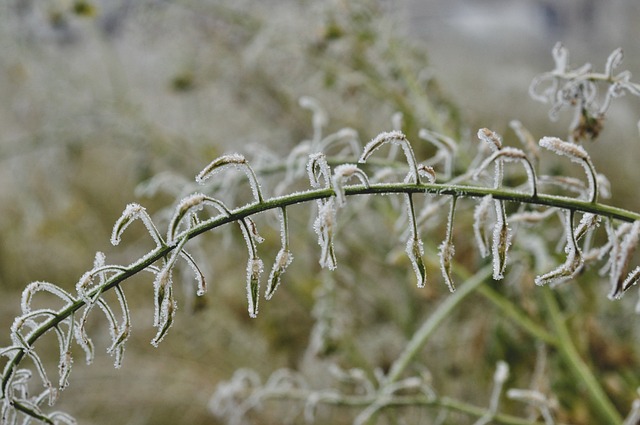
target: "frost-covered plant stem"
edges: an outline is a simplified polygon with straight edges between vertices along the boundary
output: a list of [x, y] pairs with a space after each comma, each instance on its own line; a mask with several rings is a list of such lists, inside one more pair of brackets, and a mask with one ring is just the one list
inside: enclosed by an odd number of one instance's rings
[[573, 342], [572, 337], [566, 324], [554, 295], [549, 287], [542, 288], [545, 302], [551, 322], [557, 335], [557, 348], [564, 359], [567, 365], [580, 382], [584, 385], [589, 397], [594, 404], [595, 410], [600, 416], [603, 423], [608, 423], [613, 425], [622, 423], [623, 419], [618, 412], [587, 365], [580, 356]]
[[[640, 220], [640, 214], [603, 204], [572, 198], [538, 193], [535, 197], [515, 190], [499, 189], [471, 186], [428, 183], [387, 183], [385, 184], [372, 184], [368, 187], [358, 186], [344, 188], [345, 196], [372, 194], [388, 194], [395, 193], [404, 194], [425, 193], [479, 198], [489, 195], [501, 200], [551, 206], [596, 214], [628, 222]], [[176, 241], [185, 237], [189, 240], [212, 229], [241, 220], [261, 212], [296, 204], [335, 196], [334, 189], [327, 188], [313, 190], [272, 198], [259, 203], [255, 203], [233, 210], [227, 215], [204, 221], [176, 235]], [[138, 261], [126, 267], [125, 271], [115, 274], [103, 286], [87, 293], [87, 299], [93, 299], [98, 291], [106, 292], [130, 277], [137, 274], [151, 266], [157, 261], [165, 257], [176, 248], [177, 243], [157, 247]], [[52, 329], [86, 305], [85, 300], [80, 299], [57, 311], [55, 315], [30, 332], [26, 340], [28, 346], [36, 342], [43, 334]], [[25, 351], [18, 351], [14, 357], [9, 360], [5, 367], [0, 389], [4, 392], [11, 375], [25, 355]], [[400, 357], [400, 363], [391, 372], [399, 374], [406, 366], [401, 366], [405, 361], [409, 361], [412, 355]], [[458, 297], [462, 298], [467, 294], [459, 288], [450, 300], [454, 307]], [[393, 372], [396, 368], [399, 372]]]

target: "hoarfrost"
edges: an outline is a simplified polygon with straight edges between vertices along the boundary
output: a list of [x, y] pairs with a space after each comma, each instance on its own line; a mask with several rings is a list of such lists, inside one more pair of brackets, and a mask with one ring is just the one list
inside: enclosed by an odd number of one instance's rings
[[230, 166], [242, 170], [246, 175], [249, 181], [253, 196], [259, 204], [263, 201], [260, 186], [255, 173], [244, 156], [237, 153], [230, 154], [224, 155], [214, 160], [208, 165], [197, 175], [195, 179], [198, 184], [203, 184], [213, 175]]
[[247, 264], [247, 289], [248, 311], [251, 318], [256, 318], [258, 313], [259, 291], [260, 277], [264, 269], [264, 266], [262, 260], [258, 258], [250, 258]]
[[484, 196], [474, 210], [474, 225], [473, 223], [474, 235], [482, 258], [484, 258], [489, 255], [489, 237], [487, 229], [488, 225], [489, 213], [493, 199], [491, 195]]
[[334, 190], [336, 194], [336, 200], [339, 207], [342, 207], [346, 205], [346, 199], [344, 189], [344, 181], [356, 176], [365, 187], [369, 187], [370, 185], [367, 175], [354, 164], [343, 164], [335, 167], [332, 181]]
[[566, 243], [565, 247], [566, 259], [565, 263], [561, 265], [557, 268], [547, 273], [535, 278], [536, 285], [544, 285], [548, 284], [555, 286], [573, 278], [581, 271], [584, 265], [584, 259], [581, 251], [577, 244], [574, 231], [573, 224], [574, 211], [567, 211], [565, 222]]
[[499, 280], [503, 278], [508, 258], [507, 254], [511, 243], [512, 234], [507, 222], [505, 214], [504, 205], [501, 200], [494, 200], [494, 204], [496, 212], [496, 221], [494, 227], [492, 239], [493, 271], [493, 280]]
[[373, 152], [386, 143], [396, 144], [402, 147], [404, 153], [409, 167], [409, 172], [404, 180], [407, 182], [411, 182], [419, 184], [419, 176], [418, 165], [412, 148], [406, 136], [400, 131], [382, 132], [373, 139], [365, 146], [362, 154], [358, 162], [363, 164], [370, 157]]
[[579, 163], [584, 169], [587, 176], [589, 189], [588, 190], [590, 202], [596, 202], [597, 198], [597, 179], [595, 169], [587, 152], [583, 147], [571, 142], [567, 142], [555, 137], [544, 137], [539, 141], [539, 145], [561, 156], [566, 156], [573, 162]]
[[140, 219], [143, 223], [152, 237], [157, 246], [163, 246], [163, 241], [157, 229], [153, 223], [145, 208], [136, 203], [129, 203], [126, 207], [121, 216], [114, 225], [111, 237], [111, 243], [115, 246], [119, 244], [121, 240], [121, 236], [125, 229], [136, 219]]

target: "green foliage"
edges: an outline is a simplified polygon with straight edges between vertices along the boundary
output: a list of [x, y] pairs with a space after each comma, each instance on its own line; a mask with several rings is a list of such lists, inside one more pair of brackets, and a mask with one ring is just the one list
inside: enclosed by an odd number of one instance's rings
[[[21, 311], [11, 327], [11, 343], [0, 352], [6, 359], [1, 382], [2, 424], [34, 421], [53, 424], [75, 422], [69, 415], [49, 409], [69, 384], [77, 344], [84, 351], [87, 364], [97, 360], [94, 347], [105, 345], [117, 368], [126, 366], [125, 346], [129, 345], [138, 309], [146, 313], [139, 286], [152, 294], [153, 331], [149, 338], [155, 347], [183, 320], [180, 281], [191, 287], [192, 312], [202, 309], [217, 321], [203, 328], [191, 321], [192, 340], [180, 343], [225, 345], [208, 334], [227, 330], [229, 344], [245, 344], [240, 353], [261, 352], [260, 341], [265, 341], [289, 357], [265, 366], [247, 364], [218, 384], [208, 405], [212, 413], [228, 423], [258, 422], [407, 423], [579, 423], [594, 417], [602, 423], [638, 422], [636, 355], [625, 356], [624, 338], [634, 338], [631, 324], [597, 334], [593, 329], [616, 328], [605, 318], [598, 274], [609, 277], [609, 298], [618, 299], [637, 283], [640, 268], [633, 268], [640, 230], [640, 214], [603, 203], [609, 188], [584, 142], [597, 138], [612, 99], [626, 92], [640, 94], [627, 72], [616, 73], [622, 58], [618, 50], [609, 57], [604, 74], [570, 66], [565, 48], [554, 47], [555, 69], [534, 80], [531, 91], [539, 100], [552, 102], [552, 114], [565, 107], [575, 110], [568, 138], [541, 137], [538, 144], [521, 122], [513, 125], [523, 147], [506, 146], [499, 134], [485, 128], [469, 139], [459, 127], [455, 110], [443, 100], [433, 82], [419, 79], [422, 55], [377, 27], [377, 13], [357, 2], [328, 10], [319, 38], [304, 41], [322, 88], [316, 97], [299, 97], [300, 80], [287, 87], [275, 77], [281, 64], [248, 67], [236, 76], [241, 85], [249, 82], [254, 112], [262, 109], [261, 96], [282, 108], [273, 116], [296, 136], [311, 111], [311, 137], [286, 149], [285, 156], [251, 148], [244, 153], [218, 154], [196, 177], [198, 187], [161, 173], [141, 186], [146, 193], [174, 190], [175, 206], [152, 215], [139, 203], [129, 203], [113, 227], [111, 244], [130, 243], [144, 252], [120, 261], [98, 251], [92, 267], [78, 279], [74, 291], [45, 281], [31, 282], [22, 294]], [[265, 23], [225, 6], [211, 6], [235, 23], [236, 43], [278, 43], [282, 36], [252, 32]], [[553, 154], [579, 164], [586, 178], [543, 173]], [[259, 316], [250, 326], [262, 337], [234, 343], [242, 331], [236, 322]], [[57, 376], [41, 341], [57, 341]], [[366, 113], [384, 117], [389, 129], [370, 130], [371, 118], [357, 123]], [[206, 78], [188, 73], [190, 84], [181, 97], [199, 91]], [[137, 244], [136, 226], [149, 234], [151, 245]], [[245, 261], [246, 304], [237, 288]], [[333, 105], [343, 103], [355, 105], [334, 119]], [[359, 134], [379, 133], [362, 147]], [[195, 345], [196, 362], [206, 364], [200, 345]], [[188, 368], [179, 360], [172, 367], [177, 375]], [[382, 106], [374, 111], [356, 108], [377, 102]], [[193, 153], [218, 149], [193, 145]], [[310, 250], [310, 233], [320, 247]], [[287, 116], [305, 117], [293, 124]], [[301, 79], [307, 68], [292, 76]], [[308, 344], [295, 340], [308, 335]], [[327, 101], [330, 93], [341, 101]]]

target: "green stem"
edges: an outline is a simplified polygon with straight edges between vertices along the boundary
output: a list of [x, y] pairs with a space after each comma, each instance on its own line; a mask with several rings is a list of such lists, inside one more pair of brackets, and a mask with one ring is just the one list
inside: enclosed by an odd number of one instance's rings
[[[463, 197], [481, 198], [491, 194], [494, 198], [520, 203], [541, 205], [592, 213], [628, 222], [640, 220], [640, 214], [611, 206], [567, 197], [539, 194], [534, 197], [528, 194], [512, 190], [450, 184], [387, 183], [368, 186], [353, 186], [345, 189], [345, 196], [402, 193], [409, 195], [415, 193], [425, 193]], [[306, 191], [269, 199], [262, 202], [249, 205], [234, 210], [227, 216], [207, 220], [188, 230], [177, 235], [175, 239], [184, 242], [183, 237], [189, 240], [218, 227], [268, 210], [335, 196], [335, 192], [329, 188]], [[111, 289], [130, 277], [144, 270], [167, 255], [177, 247], [177, 242], [169, 245], [158, 246], [140, 259], [126, 267], [126, 271], [113, 276], [102, 286], [87, 294], [89, 299]], [[28, 344], [32, 345], [44, 334], [86, 305], [85, 301], [80, 299], [57, 311], [56, 315], [31, 331], [26, 339]], [[489, 267], [484, 268], [443, 303], [441, 317], [434, 317], [433, 329], [425, 329], [425, 340], [451, 309], [474, 288], [480, 285], [483, 275], [489, 272]], [[24, 351], [20, 351], [12, 359], [7, 362], [3, 371], [0, 394], [6, 394], [6, 388], [12, 374], [25, 355]], [[398, 364], [396, 374], [400, 374], [406, 365]], [[405, 361], [410, 361], [414, 354], [406, 353], [410, 357]]]
[[593, 404], [594, 409], [603, 422], [600, 422], [614, 425], [622, 423], [623, 420], [594, 375], [581, 357], [572, 339], [564, 318], [561, 313], [557, 302], [550, 288], [546, 287], [541, 288], [551, 321], [555, 329], [558, 343], [557, 347], [566, 364], [579, 382], [583, 384]]
[[528, 317], [522, 310], [517, 308], [512, 302], [499, 293], [489, 285], [484, 285], [478, 288], [478, 293], [487, 299], [515, 324], [519, 326], [533, 337], [546, 343], [552, 346], [558, 346], [558, 338]]
[[447, 318], [457, 305], [491, 276], [492, 270], [491, 266], [486, 266], [464, 282], [456, 291], [445, 299], [414, 334], [412, 338], [398, 358], [394, 361], [386, 378], [385, 385], [388, 385], [398, 380], [406, 369], [423, 347], [425, 343], [442, 322]]

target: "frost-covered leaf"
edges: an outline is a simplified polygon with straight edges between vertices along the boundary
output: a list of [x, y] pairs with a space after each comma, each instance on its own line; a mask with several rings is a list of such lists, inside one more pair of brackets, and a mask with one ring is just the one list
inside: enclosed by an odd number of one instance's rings
[[587, 152], [583, 147], [571, 142], [567, 142], [555, 137], [544, 137], [539, 141], [539, 145], [561, 156], [566, 156], [573, 162], [579, 163], [584, 168], [589, 184], [589, 200], [592, 202], [596, 202], [597, 198], [597, 179], [595, 169]]
[[314, 153], [309, 156], [309, 160], [307, 164], [307, 171], [311, 186], [317, 189], [321, 188], [320, 177], [324, 178], [325, 186], [326, 188], [330, 188], [332, 183], [331, 172], [324, 153]]
[[323, 268], [327, 268], [333, 271], [337, 266], [333, 242], [333, 238], [337, 217], [334, 196], [325, 201], [320, 203], [318, 210], [318, 215], [314, 223], [314, 230], [318, 236], [318, 242], [321, 248], [320, 264]]
[[493, 199], [491, 195], [484, 196], [474, 209], [474, 222], [473, 226], [475, 239], [481, 255], [483, 258], [489, 255], [490, 239], [488, 229], [489, 211], [493, 204]]
[[289, 240], [288, 221], [286, 208], [282, 207], [279, 212], [280, 231], [281, 241], [281, 248], [276, 256], [268, 281], [266, 290], [265, 291], [265, 297], [268, 301], [280, 284], [282, 275], [293, 260], [293, 256], [289, 248]]
[[310, 96], [302, 96], [299, 100], [299, 105], [303, 108], [310, 110], [312, 113], [312, 124], [314, 132], [312, 143], [312, 145], [317, 146], [320, 142], [322, 135], [323, 128], [327, 125], [328, 121], [327, 113], [316, 99]]
[[[635, 221], [629, 230], [624, 236], [618, 248], [611, 252], [612, 257], [611, 262], [610, 275], [611, 291], [609, 295], [610, 299], [618, 298], [623, 294], [625, 286], [625, 282], [628, 278], [626, 277], [631, 260], [637, 248], [640, 238], [640, 221]], [[631, 281], [626, 284], [627, 287], [631, 285]], [[633, 276], [630, 276], [632, 281]]]
[[248, 311], [251, 318], [256, 318], [258, 313], [260, 277], [264, 269], [262, 260], [258, 258], [250, 258], [247, 264], [247, 289]]
[[121, 215], [114, 225], [111, 237], [111, 243], [115, 246], [120, 243], [122, 234], [127, 227], [136, 219], [140, 219], [143, 223], [152, 237], [157, 246], [161, 246], [165, 244], [156, 227], [153, 223], [145, 208], [136, 203], [129, 203]]
[[502, 149], [502, 138], [498, 134], [487, 128], [478, 129], [477, 136], [479, 139], [485, 142], [492, 152], [495, 152]]
[[529, 130], [518, 120], [511, 120], [509, 125], [514, 131], [516, 135], [524, 147], [526, 154], [535, 165], [540, 159], [539, 147], [536, 140]]
[[22, 314], [27, 314], [31, 312], [31, 302], [35, 294], [39, 292], [47, 292], [65, 301], [68, 306], [76, 301], [74, 297], [65, 290], [54, 284], [42, 281], [36, 281], [31, 283], [22, 291], [21, 304]]
[[448, 217], [447, 227], [445, 239], [442, 243], [439, 248], [440, 265], [442, 274], [446, 284], [451, 292], [455, 292], [455, 285], [454, 285], [451, 273], [453, 257], [455, 253], [455, 249], [452, 241], [453, 229], [453, 221], [457, 197], [452, 197], [450, 209]]
[[424, 129], [420, 129], [418, 136], [422, 139], [429, 141], [438, 149], [436, 156], [438, 160], [441, 158], [444, 165], [443, 170], [444, 178], [447, 180], [451, 178], [453, 169], [453, 163], [457, 149], [457, 144], [452, 138], [430, 130]]
[[581, 271], [584, 265], [584, 259], [581, 250], [577, 244], [573, 223], [574, 211], [566, 211], [565, 227], [566, 241], [565, 249], [566, 257], [565, 263], [551, 271], [535, 278], [536, 285], [550, 285], [555, 286], [573, 278]]
[[503, 201], [499, 200], [494, 200], [494, 204], [496, 213], [496, 221], [494, 227], [492, 239], [493, 273], [493, 280], [499, 280], [503, 278], [508, 258], [508, 250], [511, 244], [512, 235], [507, 222]]
[[[474, 171], [473, 178], [477, 179], [482, 172], [494, 161], [509, 162], [521, 162], [523, 165], [526, 171], [528, 179], [528, 183], [531, 188], [531, 195], [536, 197], [537, 191], [537, 181], [534, 168], [525, 153], [520, 149], [509, 147], [504, 147], [504, 148], [494, 151], [492, 155], [485, 159], [479, 167]], [[501, 183], [496, 185], [501, 186]]]
[[210, 178], [221, 171], [230, 167], [242, 170], [247, 176], [253, 195], [257, 202], [261, 203], [263, 200], [259, 182], [255, 173], [244, 156], [237, 153], [224, 155], [214, 160], [210, 163], [197, 175], [195, 179], [198, 184], [203, 184]]
[[207, 205], [215, 207], [219, 212], [227, 216], [230, 216], [230, 211], [224, 204], [224, 203], [212, 197], [199, 193], [194, 193], [182, 199], [177, 205], [175, 213], [169, 223], [167, 234], [167, 239], [169, 243], [175, 242], [176, 233], [179, 226], [185, 217], [188, 217], [196, 212], [201, 210]]
[[365, 187], [369, 187], [370, 185], [367, 175], [354, 164], [342, 164], [336, 167], [335, 167], [332, 181], [333, 183], [333, 188], [336, 194], [336, 199], [338, 206], [342, 207], [346, 205], [346, 199], [344, 191], [344, 181], [354, 177], [358, 178]]
[[373, 139], [365, 146], [362, 154], [358, 162], [361, 163], [365, 163], [375, 150], [387, 143], [399, 145], [403, 150], [409, 167], [409, 172], [404, 180], [408, 182], [420, 183], [420, 177], [418, 169], [418, 165], [412, 148], [406, 136], [400, 131], [382, 132]]

